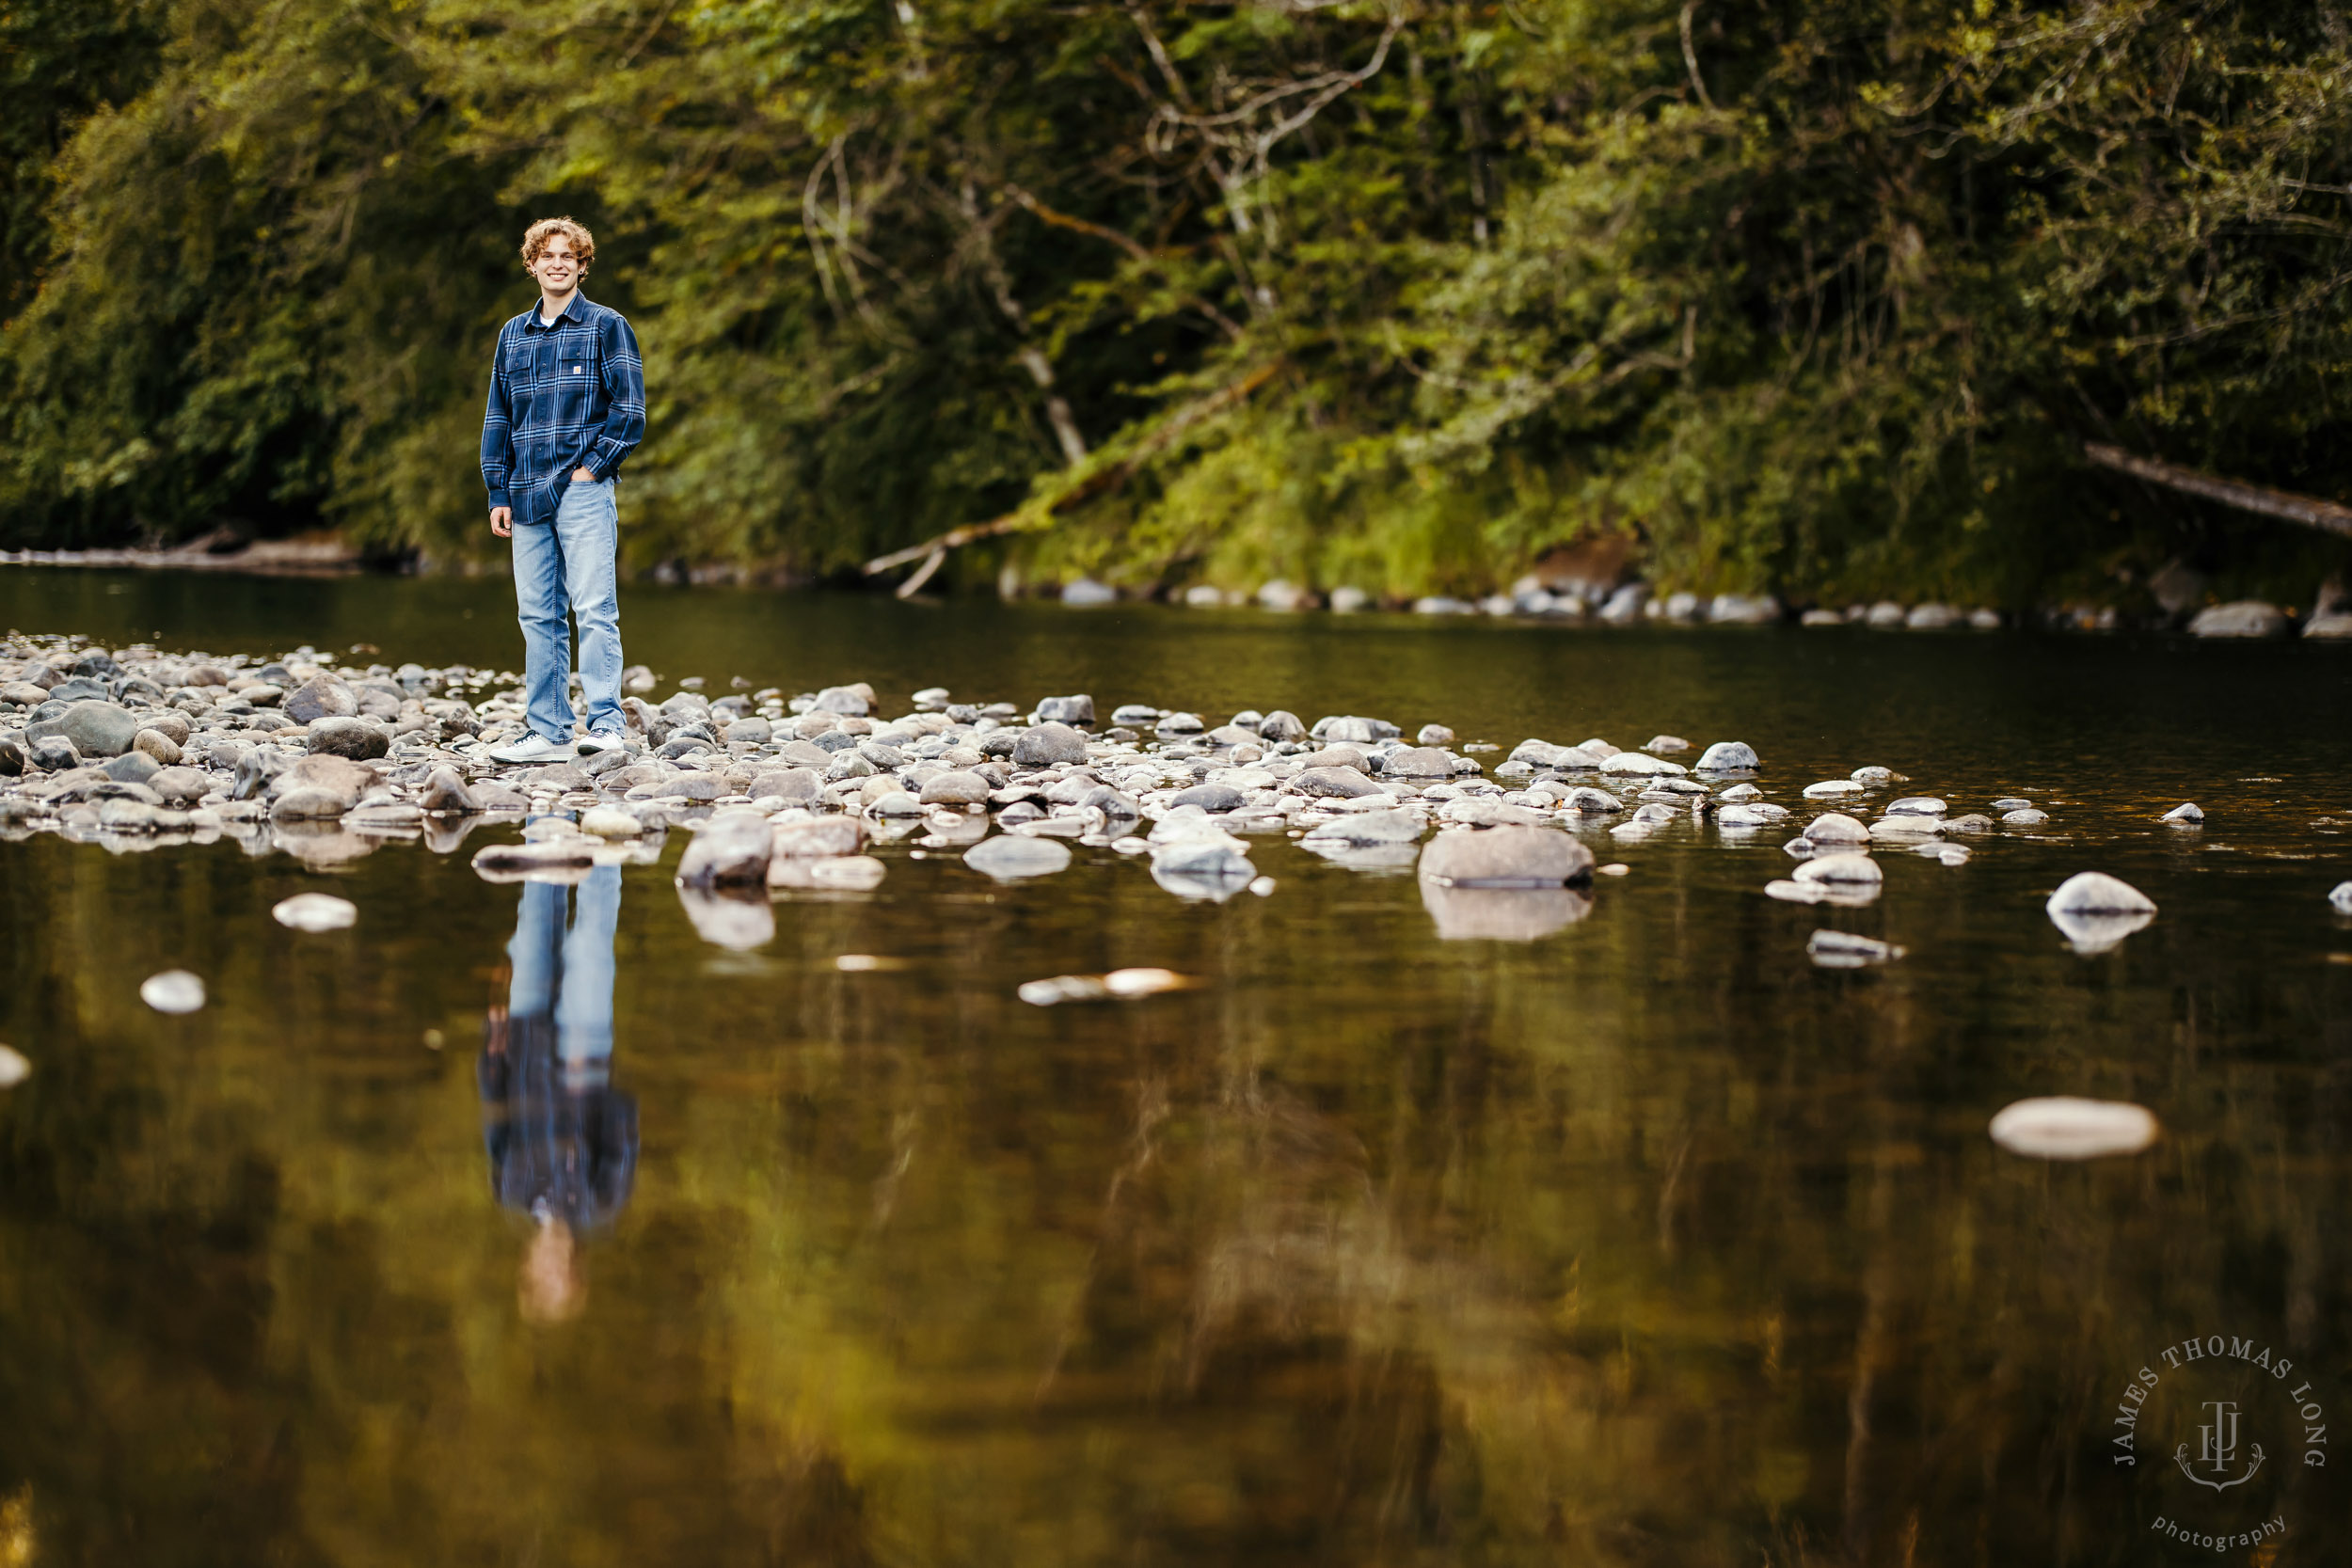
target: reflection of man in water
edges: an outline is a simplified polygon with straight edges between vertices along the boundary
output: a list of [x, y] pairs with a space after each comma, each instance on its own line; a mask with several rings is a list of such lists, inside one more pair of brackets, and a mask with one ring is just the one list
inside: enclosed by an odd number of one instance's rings
[[530, 1214], [535, 1227], [522, 1264], [518, 1296], [524, 1316], [542, 1322], [575, 1317], [585, 1303], [586, 1285], [577, 1259], [577, 1237], [616, 1216], [630, 1196], [639, 1142], [634, 1097], [612, 1087], [613, 941], [621, 893], [619, 866], [598, 867], [579, 886], [568, 934], [564, 919], [573, 890], [557, 883], [526, 884], [509, 953], [512, 972], [508, 1004], [489, 1011], [479, 1072], [492, 1191], [501, 1205]]

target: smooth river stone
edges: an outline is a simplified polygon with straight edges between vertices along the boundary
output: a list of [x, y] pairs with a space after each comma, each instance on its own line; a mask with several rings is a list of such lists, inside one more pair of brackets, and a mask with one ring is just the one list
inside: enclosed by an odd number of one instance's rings
[[1710, 745], [1702, 754], [1696, 766], [1699, 772], [1725, 772], [1756, 769], [1759, 765], [1757, 754], [1747, 743], [1736, 741], [1722, 741]]
[[1377, 795], [1383, 792], [1367, 776], [1350, 768], [1332, 767], [1308, 768], [1291, 778], [1287, 783], [1295, 792], [1311, 796], [1350, 799]]
[[1681, 766], [1642, 752], [1619, 751], [1603, 759], [1599, 765], [1599, 771], [1606, 775], [1638, 776], [1684, 775], [1689, 770]]
[[358, 911], [355, 904], [338, 896], [313, 892], [294, 895], [273, 906], [271, 915], [279, 924], [293, 929], [313, 933], [347, 928], [356, 923]]
[[1065, 723], [1048, 721], [1020, 731], [1013, 741], [1012, 759], [1015, 765], [1024, 768], [1041, 768], [1085, 762], [1087, 755], [1085, 736]]
[[36, 721], [25, 728], [26, 740], [37, 741], [57, 736], [68, 740], [82, 758], [120, 755], [131, 748], [141, 726], [141, 721], [128, 710], [103, 701], [77, 701], [54, 718]]
[[1860, 854], [1832, 854], [1809, 859], [1799, 865], [1792, 875], [1794, 879], [1802, 883], [1864, 885], [1877, 885], [1883, 881], [1883, 868], [1868, 856]]
[[2046, 913], [2079, 953], [2093, 954], [2107, 950], [2153, 921], [2157, 907], [2144, 894], [2110, 875], [2084, 871], [2065, 880], [2051, 895], [2045, 906]]
[[1015, 834], [991, 837], [964, 853], [963, 863], [977, 871], [1001, 880], [1053, 874], [1067, 868], [1073, 858], [1068, 847], [1053, 839]]
[[140, 987], [140, 998], [153, 1010], [170, 1014], [188, 1014], [201, 1009], [205, 1005], [206, 993], [203, 982], [199, 976], [183, 970], [169, 970], [151, 975]]
[[1845, 814], [1832, 813], [1816, 817], [1804, 831], [1804, 837], [1815, 844], [1857, 844], [1867, 842], [1869, 830], [1857, 819]]
[[1446, 752], [1431, 745], [1400, 750], [1387, 759], [1385, 769], [1388, 776], [1408, 780], [1441, 780], [1451, 777], [1454, 771], [1454, 758]]
[[1520, 888], [1556, 886], [1589, 876], [1595, 860], [1590, 848], [1565, 832], [1546, 828], [1507, 826], [1440, 833], [1422, 847], [1417, 871], [1422, 879], [1445, 886], [1481, 888]]
[[2066, 1097], [2027, 1099], [2010, 1104], [1992, 1118], [1987, 1131], [1998, 1146], [2020, 1156], [2055, 1160], [2081, 1160], [2137, 1153], [2153, 1144], [2161, 1131], [2155, 1116], [2138, 1104]]

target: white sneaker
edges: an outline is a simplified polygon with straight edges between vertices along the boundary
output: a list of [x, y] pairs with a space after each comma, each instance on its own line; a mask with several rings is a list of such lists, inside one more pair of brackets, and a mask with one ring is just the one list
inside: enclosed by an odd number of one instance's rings
[[627, 743], [625, 735], [618, 731], [604, 730], [593, 732], [577, 741], [577, 752], [582, 756], [594, 756], [612, 750], [624, 748]]
[[557, 742], [532, 731], [519, 740], [495, 749], [489, 754], [494, 761], [504, 764], [536, 764], [573, 759], [576, 748], [569, 742]]

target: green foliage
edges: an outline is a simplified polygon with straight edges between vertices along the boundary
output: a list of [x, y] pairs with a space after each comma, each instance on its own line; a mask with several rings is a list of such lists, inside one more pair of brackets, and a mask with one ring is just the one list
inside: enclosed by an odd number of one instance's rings
[[530, 217], [568, 211], [598, 232], [591, 293], [631, 313], [646, 350], [653, 421], [624, 501], [630, 565], [687, 559], [823, 574], [958, 526], [1017, 513], [1036, 527], [961, 569], [1102, 570], [1133, 583], [1352, 580], [1391, 593], [1486, 590], [1556, 544], [1629, 531], [1661, 581], [1805, 596], [1905, 590], [2018, 602], [2182, 553], [2298, 580], [2342, 563], [2340, 548], [2084, 476], [2085, 438], [2311, 493], [2340, 496], [2346, 358], [2349, 29], [2333, 7], [2093, 0], [2063, 9], [1993, 0], [1932, 15], [1881, 0], [1667, 7], [1654, 0], [1312, 7], [1046, 6], [998, 0], [602, 0], [553, 9], [456, 0], [285, 0], [237, 11], [198, 0], [123, 0], [114, 8], [0, 8], [17, 94], [2, 116], [13, 292], [1, 347], [0, 537], [40, 544], [298, 526], [322, 515], [381, 550], [488, 554], [471, 450], [491, 333], [532, 296], [511, 248]]

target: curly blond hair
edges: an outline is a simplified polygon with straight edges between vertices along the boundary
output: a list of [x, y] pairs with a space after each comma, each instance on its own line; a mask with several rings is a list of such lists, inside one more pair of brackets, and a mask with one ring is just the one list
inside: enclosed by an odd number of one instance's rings
[[527, 269], [534, 264], [546, 248], [549, 240], [559, 234], [566, 238], [583, 274], [588, 269], [595, 257], [595, 244], [592, 235], [585, 226], [567, 216], [541, 219], [531, 225], [522, 240], [521, 256]]

